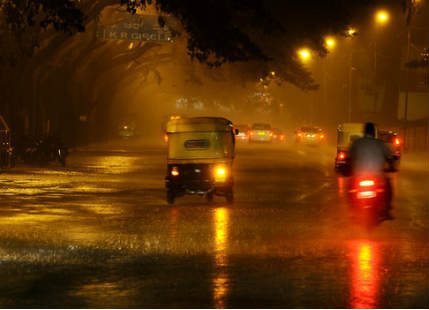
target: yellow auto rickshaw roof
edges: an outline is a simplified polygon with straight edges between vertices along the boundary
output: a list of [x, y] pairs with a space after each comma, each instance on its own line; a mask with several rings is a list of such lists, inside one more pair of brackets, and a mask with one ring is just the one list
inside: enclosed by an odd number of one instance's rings
[[193, 117], [191, 118], [183, 118], [173, 119], [168, 122], [166, 128], [167, 133], [189, 132], [214, 131], [230, 131], [232, 128], [232, 122], [224, 118], [216, 117]]
[[358, 132], [362, 131], [363, 133], [364, 127], [364, 123], [343, 123], [339, 125], [338, 128], [339, 131], [345, 131]]

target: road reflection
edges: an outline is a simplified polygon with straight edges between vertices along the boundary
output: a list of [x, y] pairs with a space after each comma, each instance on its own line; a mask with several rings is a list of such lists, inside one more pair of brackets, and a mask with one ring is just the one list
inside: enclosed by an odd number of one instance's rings
[[170, 238], [172, 242], [176, 242], [177, 241], [178, 227], [178, 222], [179, 212], [177, 208], [172, 208], [170, 211], [169, 223], [170, 233]]
[[355, 240], [351, 242], [352, 264], [351, 283], [350, 306], [351, 308], [364, 309], [373, 308], [377, 307], [379, 295], [379, 278], [378, 274], [379, 266], [379, 250], [377, 244], [374, 242], [366, 240]]
[[127, 173], [134, 172], [138, 166], [135, 164], [138, 159], [137, 157], [125, 156], [106, 156], [102, 157], [96, 158], [96, 162], [88, 165], [89, 167], [97, 170], [104, 173], [117, 174], [122, 174]]
[[229, 286], [228, 282], [229, 278], [226, 268], [228, 264], [227, 258], [228, 239], [229, 217], [229, 210], [225, 208], [217, 208], [214, 212], [215, 241], [215, 270], [213, 282], [213, 298], [214, 308], [225, 308], [225, 301]]
[[337, 176], [338, 183], [338, 187], [339, 195], [341, 198], [344, 194], [345, 188], [345, 182], [346, 184], [345, 179], [347, 178], [343, 177], [339, 176], [338, 178]]

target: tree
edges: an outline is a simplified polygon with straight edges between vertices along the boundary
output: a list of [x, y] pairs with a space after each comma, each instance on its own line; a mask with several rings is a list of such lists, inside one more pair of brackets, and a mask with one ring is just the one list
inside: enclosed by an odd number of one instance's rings
[[[364, 10], [385, 2], [400, 4], [406, 9], [412, 7], [412, 0], [374, 1], [362, 0], [299, 1], [250, 0], [115, 0], [125, 6], [131, 14], [151, 4], [155, 4], [159, 11], [176, 18], [187, 36], [187, 47], [190, 56], [210, 66], [219, 66], [226, 62], [258, 62], [254, 76], [264, 76], [275, 70], [278, 77], [305, 90], [312, 89], [316, 86], [310, 74], [302, 65], [296, 55], [296, 49], [302, 45], [308, 46], [322, 56], [327, 53], [324, 43], [323, 36], [327, 34], [343, 34], [356, 16]], [[43, 28], [51, 26], [58, 30], [70, 33], [83, 30], [86, 18], [82, 12], [82, 5], [89, 5], [88, 1], [70, 0], [4, 0], [1, 6], [6, 18], [6, 22], [15, 31], [22, 34], [26, 28], [39, 24]], [[103, 0], [91, 1], [102, 6]], [[160, 17], [160, 24], [165, 23], [165, 18]], [[105, 0], [105, 4], [113, 1]]]

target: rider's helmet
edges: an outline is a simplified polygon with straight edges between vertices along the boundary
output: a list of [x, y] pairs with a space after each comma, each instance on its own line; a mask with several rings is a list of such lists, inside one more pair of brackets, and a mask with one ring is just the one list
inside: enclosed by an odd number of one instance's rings
[[368, 122], [365, 124], [364, 131], [364, 136], [366, 137], [375, 138], [375, 127], [374, 123]]

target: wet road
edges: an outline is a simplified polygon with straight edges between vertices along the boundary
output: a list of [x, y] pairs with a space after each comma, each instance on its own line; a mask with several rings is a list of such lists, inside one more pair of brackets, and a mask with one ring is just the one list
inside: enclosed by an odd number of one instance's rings
[[1, 197], [0, 222], [0, 307], [64, 307], [141, 308], [221, 307], [236, 308], [284, 307], [426, 308], [429, 303], [429, 243], [428, 228], [429, 206], [429, 169], [403, 159], [403, 170], [391, 176], [395, 190], [393, 220], [384, 222], [370, 231], [352, 220], [344, 196], [347, 179], [336, 176], [333, 170], [333, 148], [298, 148], [291, 146], [276, 146], [238, 147], [235, 165], [235, 203], [229, 207], [221, 196], [210, 204], [200, 197], [179, 198], [174, 206], [166, 205], [163, 179], [165, 172], [165, 150], [161, 147], [128, 146], [123, 143], [73, 152], [66, 169], [54, 165], [44, 168], [22, 167], [0, 174]]

